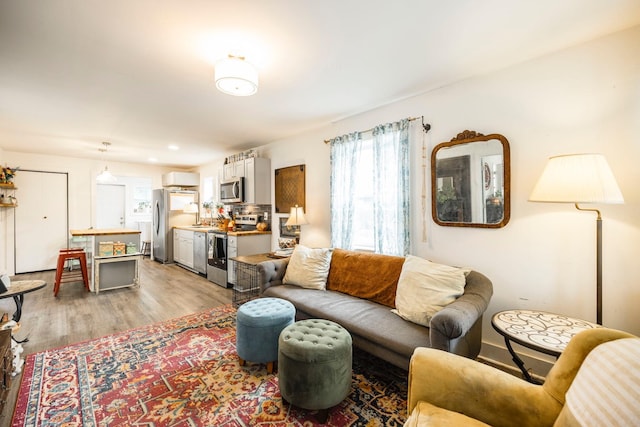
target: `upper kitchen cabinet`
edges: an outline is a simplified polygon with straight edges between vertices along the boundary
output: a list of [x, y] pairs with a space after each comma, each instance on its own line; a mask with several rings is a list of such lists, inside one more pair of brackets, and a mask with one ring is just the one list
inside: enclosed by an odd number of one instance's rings
[[234, 162], [225, 164], [223, 170], [223, 180], [230, 180], [236, 178], [245, 177], [245, 160], [241, 160]]
[[170, 172], [162, 175], [162, 187], [192, 187], [199, 186], [200, 182], [200, 178], [199, 173], [183, 172]]
[[271, 204], [271, 187], [270, 182], [271, 174], [270, 159], [256, 157], [252, 157], [225, 164], [223, 168], [223, 181], [233, 180], [242, 177], [244, 178], [244, 203], [253, 204]]

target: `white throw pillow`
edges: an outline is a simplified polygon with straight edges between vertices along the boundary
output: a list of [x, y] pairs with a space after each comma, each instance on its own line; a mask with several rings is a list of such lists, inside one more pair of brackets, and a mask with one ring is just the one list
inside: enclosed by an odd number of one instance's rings
[[419, 257], [408, 255], [405, 260], [399, 279], [395, 299], [396, 308], [393, 312], [406, 320], [428, 327], [431, 319], [442, 308], [454, 301], [464, 293], [464, 287], [466, 283], [466, 275], [470, 270], [435, 263]]
[[288, 264], [283, 280], [283, 284], [290, 284], [299, 286], [303, 288], [325, 290], [331, 261], [332, 249], [325, 248], [312, 249], [299, 244], [295, 247]]

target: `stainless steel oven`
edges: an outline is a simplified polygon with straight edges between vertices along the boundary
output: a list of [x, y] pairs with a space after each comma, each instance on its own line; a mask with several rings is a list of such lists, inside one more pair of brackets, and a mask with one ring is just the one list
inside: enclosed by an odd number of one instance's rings
[[228, 287], [227, 271], [228, 267], [227, 237], [226, 233], [219, 231], [208, 231], [207, 236], [207, 247], [208, 251], [207, 260], [207, 279], [212, 282], [224, 287]]

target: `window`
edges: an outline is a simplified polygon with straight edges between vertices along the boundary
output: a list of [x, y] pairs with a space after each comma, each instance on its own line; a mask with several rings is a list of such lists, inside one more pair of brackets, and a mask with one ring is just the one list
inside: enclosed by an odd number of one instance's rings
[[410, 242], [409, 233], [409, 158], [408, 119], [400, 122], [377, 126], [369, 133], [355, 133], [335, 138], [331, 141], [331, 227], [332, 245], [339, 248], [355, 250], [365, 250], [394, 255], [406, 255], [409, 251]]
[[373, 157], [373, 140], [370, 138], [362, 141], [362, 146], [355, 173], [353, 204], [353, 215], [356, 220], [352, 223], [353, 232], [352, 249], [357, 250], [375, 251], [373, 202], [374, 198], [373, 187], [374, 178]]

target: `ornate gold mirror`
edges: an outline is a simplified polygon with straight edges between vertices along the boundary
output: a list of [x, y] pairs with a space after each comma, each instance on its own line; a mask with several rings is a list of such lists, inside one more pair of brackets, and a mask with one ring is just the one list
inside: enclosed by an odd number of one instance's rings
[[504, 227], [510, 219], [510, 148], [507, 139], [500, 134], [483, 135], [473, 131], [465, 130], [450, 141], [439, 144], [434, 148], [431, 158], [432, 214], [435, 223], [444, 226], [494, 228]]

